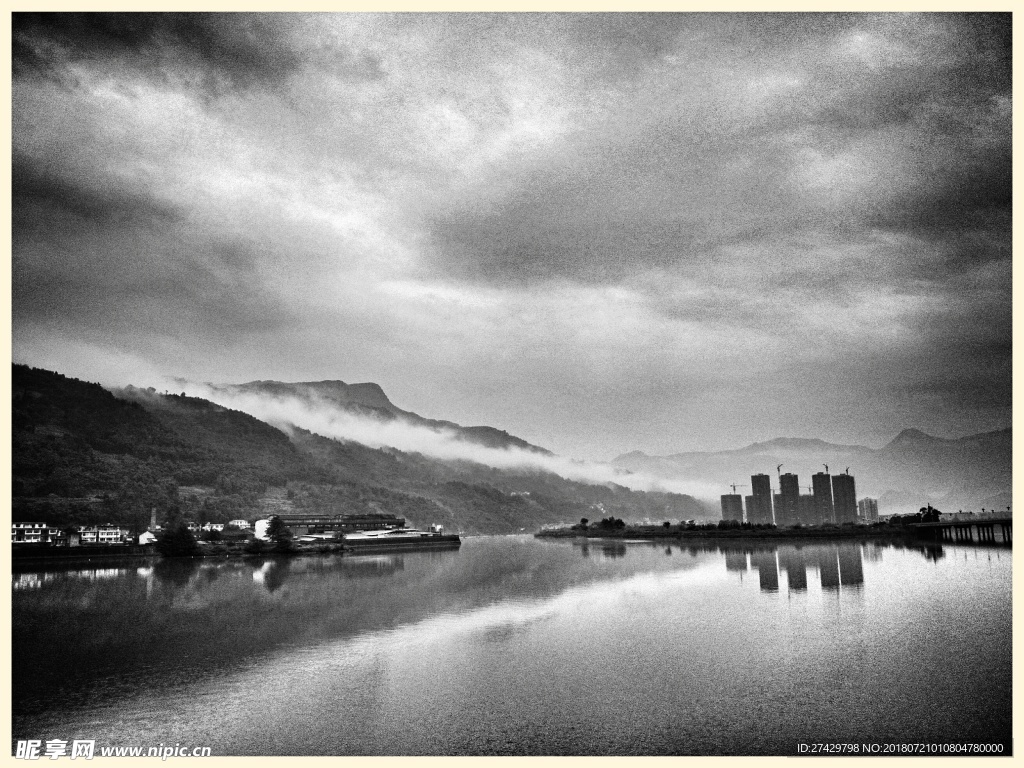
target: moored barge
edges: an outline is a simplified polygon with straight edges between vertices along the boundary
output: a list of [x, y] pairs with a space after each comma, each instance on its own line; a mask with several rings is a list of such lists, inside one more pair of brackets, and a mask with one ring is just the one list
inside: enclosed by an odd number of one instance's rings
[[355, 552], [403, 549], [437, 548], [456, 548], [462, 545], [459, 534], [446, 534], [440, 529], [428, 531], [406, 528], [397, 529], [358, 531], [344, 534], [341, 538], [345, 551]]

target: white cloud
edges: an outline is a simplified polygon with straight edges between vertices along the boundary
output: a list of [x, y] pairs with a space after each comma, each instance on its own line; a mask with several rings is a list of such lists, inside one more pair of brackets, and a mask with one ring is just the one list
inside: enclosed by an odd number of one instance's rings
[[634, 490], [672, 492], [713, 498], [717, 489], [707, 484], [665, 480], [639, 473], [628, 473], [609, 465], [534, 452], [513, 447], [506, 449], [489, 448], [462, 439], [452, 429], [437, 429], [411, 424], [403, 419], [381, 420], [344, 411], [325, 401], [311, 403], [295, 397], [273, 397], [247, 393], [230, 392], [203, 384], [176, 382], [172, 387], [194, 397], [201, 397], [231, 409], [238, 410], [285, 429], [293, 425], [329, 438], [356, 442], [375, 448], [389, 447], [405, 452], [413, 452], [444, 461], [469, 461], [505, 470], [548, 472], [573, 481], [599, 485], [614, 483]]

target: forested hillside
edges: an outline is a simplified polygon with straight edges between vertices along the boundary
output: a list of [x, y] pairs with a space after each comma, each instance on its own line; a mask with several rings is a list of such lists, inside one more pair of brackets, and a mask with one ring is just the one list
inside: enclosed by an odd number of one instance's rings
[[706, 510], [690, 497], [571, 482], [549, 473], [501, 471], [471, 462], [444, 462], [417, 454], [328, 439], [296, 427], [288, 434], [248, 415], [196, 398], [128, 387], [117, 397], [101, 386], [18, 364], [13, 367], [13, 519], [61, 525], [110, 522], [144, 529], [154, 508], [160, 521], [176, 515], [199, 522], [257, 518], [280, 511], [347, 513], [382, 512], [399, 515], [420, 526], [436, 522], [467, 533], [501, 533], [535, 529], [542, 524], [608, 515], [631, 519], [675, 520], [701, 516]]

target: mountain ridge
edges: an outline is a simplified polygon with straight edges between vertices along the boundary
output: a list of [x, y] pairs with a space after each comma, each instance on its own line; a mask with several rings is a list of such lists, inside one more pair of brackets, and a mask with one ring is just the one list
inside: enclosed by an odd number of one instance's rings
[[436, 431], [448, 430], [461, 440], [486, 447], [504, 449], [515, 448], [543, 455], [554, 455], [550, 451], [500, 429], [485, 425], [464, 426], [451, 421], [426, 418], [414, 412], [402, 409], [393, 404], [382, 387], [374, 382], [348, 384], [340, 380], [325, 380], [313, 382], [283, 382], [275, 380], [259, 380], [240, 384], [208, 384], [213, 390], [233, 394], [251, 394], [260, 396], [291, 397], [310, 403], [322, 401], [349, 412], [382, 420], [397, 419], [414, 426], [427, 428]]
[[668, 454], [650, 454], [638, 449], [621, 454], [612, 459], [612, 463], [633, 457], [642, 457], [656, 459], [670, 459], [680, 457], [731, 454], [750, 452], [754, 449], [762, 449], [776, 447], [820, 447], [831, 449], [881, 451], [891, 446], [912, 442], [951, 443], [1004, 434], [1012, 434], [1012, 427], [1003, 428], [965, 435], [957, 438], [944, 438], [931, 435], [915, 428], [907, 428], [898, 433], [894, 438], [879, 448], [874, 448], [858, 444], [841, 444], [833, 443], [817, 438], [780, 437], [748, 444], [739, 448], [731, 448], [708, 451], [687, 451]]
[[417, 527], [439, 522], [452, 530], [475, 534], [514, 533], [552, 523], [565, 523], [600, 514], [632, 519], [677, 520], [709, 516], [710, 511], [691, 497], [673, 493], [632, 491], [612, 483], [590, 484], [569, 480], [542, 470], [503, 470], [470, 461], [445, 461], [416, 453], [332, 439], [293, 426], [284, 431], [241, 411], [205, 399], [128, 386], [114, 392], [52, 371], [12, 365], [12, 519], [61, 525], [115, 523], [142, 530], [155, 511], [160, 522], [179, 516], [199, 522], [224, 522], [290, 512], [309, 514], [393, 513]]
[[906, 428], [880, 448], [829, 443], [816, 438], [777, 438], [734, 449], [651, 456], [640, 451], [619, 454], [611, 463], [635, 471], [644, 471], [667, 480], [688, 479], [718, 485], [724, 494], [731, 483], [761, 473], [773, 476], [782, 470], [797, 473], [803, 484], [827, 465], [836, 473], [849, 466], [856, 477], [858, 497], [871, 496], [880, 499], [880, 514], [911, 512], [930, 502], [945, 510], [977, 509], [1007, 497], [1012, 489], [1012, 427], [970, 434], [957, 438], [939, 438], [914, 428]]

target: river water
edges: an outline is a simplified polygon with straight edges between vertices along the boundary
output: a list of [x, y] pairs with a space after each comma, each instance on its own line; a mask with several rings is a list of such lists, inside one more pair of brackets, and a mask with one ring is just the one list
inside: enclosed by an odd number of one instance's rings
[[1011, 551], [1003, 548], [835, 544], [736, 546], [554, 541], [521, 537], [467, 538], [460, 550], [256, 561], [106, 563], [90, 568], [15, 572], [13, 588], [13, 739], [94, 739], [99, 746], [210, 746], [214, 755], [635, 755], [796, 754], [801, 743], [945, 744], [998, 743], [1009, 754], [1011, 727]]

